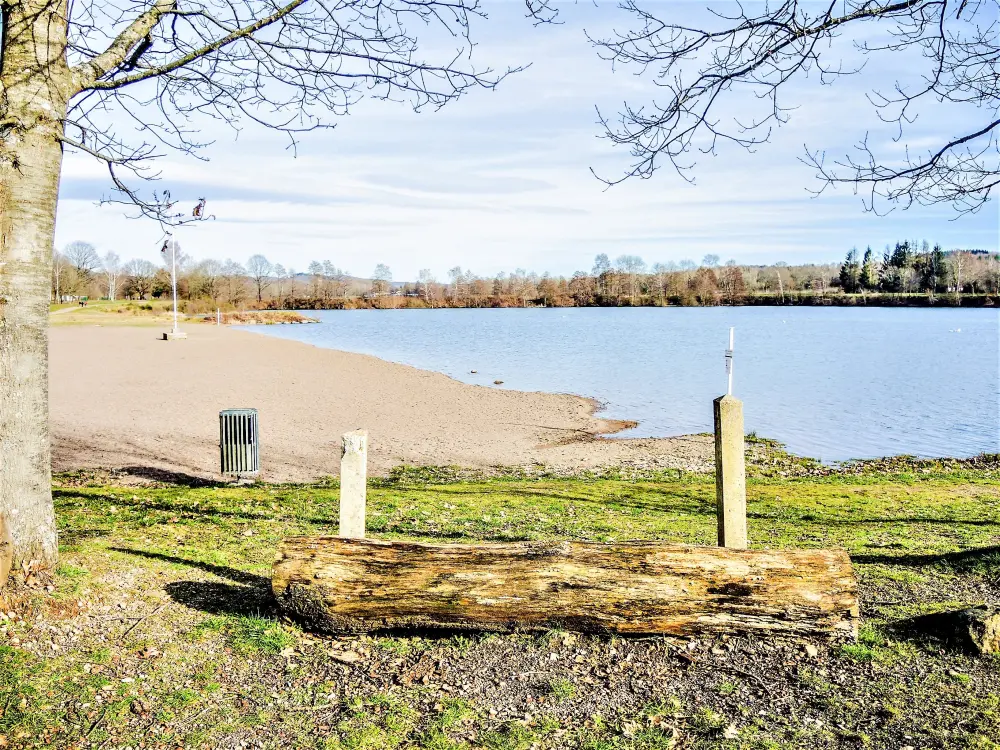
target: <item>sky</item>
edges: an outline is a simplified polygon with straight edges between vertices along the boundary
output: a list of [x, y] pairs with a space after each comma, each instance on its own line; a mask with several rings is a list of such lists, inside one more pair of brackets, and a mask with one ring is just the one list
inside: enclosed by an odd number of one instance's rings
[[[865, 211], [861, 199], [846, 188], [814, 197], [815, 172], [799, 160], [808, 148], [842, 156], [870, 129], [874, 143], [892, 152], [891, 128], [879, 124], [865, 95], [917, 70], [913, 60], [881, 58], [863, 73], [822, 87], [808, 80], [791, 88], [783, 103], [795, 107], [789, 123], [752, 154], [732, 145], [699, 159], [692, 186], [666, 166], [649, 180], [633, 179], [609, 189], [591, 173], [617, 178], [630, 164], [628, 154], [602, 138], [596, 110], [613, 115], [625, 101], [639, 105], [656, 95], [651, 81], [601, 60], [587, 38], [628, 26], [630, 18], [611, 3], [562, 3], [560, 25], [533, 27], [519, 2], [486, 2], [489, 20], [474, 25], [474, 63], [499, 69], [531, 63], [492, 91], [476, 90], [438, 111], [415, 112], [399, 102], [364, 101], [335, 122], [337, 128], [304, 135], [293, 154], [284, 138], [250, 124], [238, 135], [212, 121], [195, 123], [214, 144], [201, 153], [207, 161], [171, 152], [160, 159], [158, 189], [168, 189], [183, 207], [205, 196], [211, 220], [177, 229], [173, 234], [190, 257], [245, 260], [257, 252], [289, 269], [304, 271], [311, 260], [328, 260], [355, 276], [370, 276], [377, 263], [388, 264], [395, 280], [412, 280], [425, 267], [442, 280], [455, 265], [487, 277], [519, 268], [562, 275], [592, 268], [595, 254], [636, 254], [650, 264], [715, 255], [745, 264], [838, 262], [852, 246], [876, 248], [901, 239], [927, 239], [949, 248], [998, 248], [998, 215], [995, 201], [975, 215], [958, 217], [948, 206], [917, 207], [880, 217]], [[158, 261], [164, 230], [150, 219], [132, 219], [122, 206], [98, 204], [110, 191], [105, 168], [86, 155], [69, 154], [65, 159], [56, 232], [57, 247], [81, 239], [101, 251]], [[930, 144], [955, 133], [956, 111], [938, 107], [924, 112], [910, 132], [910, 144]], [[665, 18], [687, 20], [702, 13], [706, 4], [661, 1], [646, 4]], [[836, 51], [850, 63], [856, 53], [845, 45]]]

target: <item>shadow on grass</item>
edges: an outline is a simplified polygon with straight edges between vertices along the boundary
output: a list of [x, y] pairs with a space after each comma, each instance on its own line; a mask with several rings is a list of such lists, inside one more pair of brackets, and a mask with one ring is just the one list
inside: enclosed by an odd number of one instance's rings
[[540, 541], [537, 537], [521, 533], [481, 533], [481, 529], [463, 530], [442, 530], [408, 529], [376, 524], [368, 527], [367, 531], [369, 535], [386, 534], [392, 534], [404, 537], [399, 541], [414, 541], [421, 542], [431, 540], [461, 542], [472, 544], [479, 542], [502, 542], [509, 543], [533, 541]]
[[965, 573], [982, 573], [1000, 571], [1000, 546], [991, 546], [960, 551], [935, 554], [871, 555], [851, 555], [851, 559], [854, 563], [912, 567], [916, 568], [927, 567], [937, 567]]
[[981, 653], [982, 640], [989, 640], [987, 618], [996, 612], [995, 608], [980, 605], [961, 609], [955, 609], [915, 616], [903, 619], [890, 624], [887, 630], [895, 637], [912, 641], [929, 649], [950, 651], [971, 654]]
[[60, 531], [59, 536], [60, 545], [72, 546], [88, 539], [99, 538], [109, 536], [111, 532], [109, 529], [86, 528], [84, 529], [73, 529]]
[[192, 488], [213, 487], [222, 487], [233, 486], [227, 482], [222, 482], [181, 472], [156, 468], [148, 466], [127, 466], [119, 469], [118, 473], [150, 481]]
[[271, 590], [270, 578], [229, 567], [137, 549], [109, 546], [110, 550], [155, 560], [188, 566], [228, 579], [235, 583], [225, 583], [201, 581], [181, 581], [165, 584], [165, 591], [175, 601], [185, 606], [211, 614], [258, 616], [277, 616], [277, 608]]
[[269, 586], [271, 581], [267, 577], [242, 571], [235, 568], [153, 552], [131, 548], [121, 547], [108, 547], [109, 550], [160, 561], [188, 566], [199, 569], [241, 584], [261, 586]]
[[[654, 501], [635, 497], [630, 494], [618, 494], [606, 496], [593, 496], [528, 488], [518, 488], [506, 487], [501, 484], [494, 489], [455, 490], [446, 487], [440, 490], [440, 497], [447, 498], [462, 495], [474, 496], [485, 499], [489, 496], [514, 497], [533, 501], [542, 500], [554, 501], [563, 505], [576, 503], [605, 508], [630, 508], [665, 513], [683, 512], [692, 515], [715, 515], [714, 488], [711, 496], [700, 497], [693, 494], [664, 493], [662, 501]], [[429, 491], [436, 491], [436, 488], [423, 488]]]
[[277, 617], [279, 613], [268, 582], [266, 586], [249, 586], [199, 581], [179, 581], [166, 584], [164, 588], [168, 595], [177, 603], [209, 614], [220, 615], [266, 617]]
[[180, 502], [175, 503], [153, 502], [98, 495], [87, 494], [65, 489], [53, 490], [53, 496], [58, 499], [75, 498], [89, 501], [104, 500], [111, 505], [168, 513], [181, 517], [201, 517], [210, 518], [214, 516], [252, 521], [283, 521], [328, 526], [336, 523], [336, 516], [305, 518], [295, 516], [293, 511], [289, 514], [253, 512], [221, 509]]
[[[924, 525], [972, 526], [1000, 526], [1000, 521], [990, 520], [937, 518], [927, 517], [870, 518], [844, 519], [831, 519], [820, 516], [800, 517], [793, 520], [797, 523], [814, 523], [829, 526], [872, 526], [905, 524]], [[752, 517], [752, 513], [747, 515]]]

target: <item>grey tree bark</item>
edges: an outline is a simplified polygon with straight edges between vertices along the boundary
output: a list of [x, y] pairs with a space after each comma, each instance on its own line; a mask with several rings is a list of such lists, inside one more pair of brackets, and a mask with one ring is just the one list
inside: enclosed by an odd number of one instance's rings
[[0, 269], [0, 414], [0, 514], [5, 517], [13, 544], [13, 564], [16, 568], [25, 563], [47, 567], [55, 564], [58, 551], [56, 526], [51, 495], [50, 445], [48, 419], [48, 304], [62, 146], [60, 139], [70, 88], [70, 75], [66, 59], [66, 0], [24, 0], [14, 3], [3, 1], [3, 56], [0, 60]]

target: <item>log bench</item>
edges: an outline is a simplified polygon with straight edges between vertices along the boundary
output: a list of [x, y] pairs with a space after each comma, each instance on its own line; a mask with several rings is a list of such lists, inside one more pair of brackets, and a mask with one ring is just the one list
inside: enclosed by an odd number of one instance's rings
[[766, 634], [831, 637], [856, 635], [858, 608], [856, 583], [847, 552], [832, 549], [742, 550], [646, 542], [603, 544], [571, 541], [488, 544], [432, 544], [325, 536], [288, 538], [281, 544], [273, 568], [272, 589], [282, 609], [311, 629], [331, 633], [358, 633], [401, 628], [436, 628], [506, 632], [556, 629], [629, 635]]

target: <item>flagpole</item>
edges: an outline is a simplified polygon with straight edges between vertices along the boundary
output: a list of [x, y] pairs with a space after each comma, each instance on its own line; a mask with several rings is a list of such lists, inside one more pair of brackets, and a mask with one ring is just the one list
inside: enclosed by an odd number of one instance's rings
[[176, 334], [179, 332], [178, 327], [177, 293], [176, 274], [176, 241], [171, 241], [172, 267], [172, 282], [173, 304], [173, 333]]
[[[179, 330], [178, 318], [176, 261], [177, 243], [172, 238], [163, 243], [161, 250], [161, 254], [170, 250], [171, 282], [173, 302], [173, 326], [171, 331], [163, 334], [163, 340], [185, 339], [188, 336]], [[168, 232], [167, 237], [171, 237]]]

